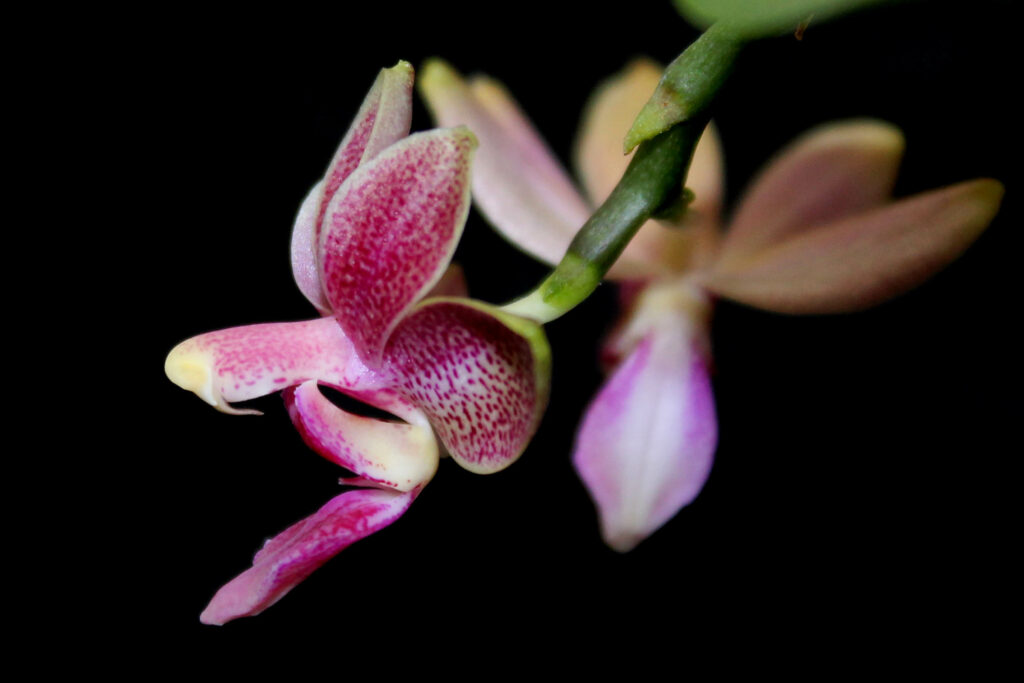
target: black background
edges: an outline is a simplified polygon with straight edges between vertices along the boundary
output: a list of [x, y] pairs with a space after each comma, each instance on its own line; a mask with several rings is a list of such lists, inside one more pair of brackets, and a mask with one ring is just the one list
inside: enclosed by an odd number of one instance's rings
[[[530, 647], [536, 641], [594, 632], [621, 646], [620, 636], [672, 635], [684, 626], [769, 624], [773, 637], [789, 638], [786, 623], [810, 624], [820, 637], [842, 640], [855, 623], [873, 623], [872, 637], [894, 641], [923, 628], [960, 627], [1005, 598], [1011, 513], [1016, 513], [1010, 463], [1018, 454], [1020, 343], [1013, 324], [1019, 312], [1019, 207], [1014, 72], [1008, 2], [920, 3], [869, 12], [749, 47], [721, 98], [715, 117], [724, 140], [730, 205], [765, 159], [802, 130], [829, 120], [866, 115], [902, 126], [909, 141], [898, 196], [980, 176], [997, 177], [1009, 186], [1003, 212], [963, 258], [920, 289], [868, 312], [834, 317], [786, 317], [721, 302], [714, 319], [715, 389], [721, 436], [714, 471], [700, 498], [630, 554], [618, 555], [601, 544], [591, 503], [569, 464], [575, 426], [600, 381], [596, 348], [614, 317], [614, 288], [606, 285], [580, 308], [547, 327], [555, 356], [552, 401], [539, 432], [519, 463], [497, 475], [477, 477], [447, 461], [408, 513], [391, 527], [349, 548], [266, 612], [219, 628], [199, 625], [198, 614], [219, 586], [246, 568], [261, 542], [335, 496], [338, 470], [303, 446], [276, 395], [255, 402], [264, 417], [223, 416], [163, 378], [163, 357], [175, 343], [197, 333], [241, 324], [305, 319], [315, 314], [291, 281], [288, 247], [293, 216], [306, 191], [318, 179], [379, 68], [440, 54], [464, 72], [485, 71], [506, 83], [562, 160], [567, 160], [581, 107], [594, 86], [638, 54], [668, 62], [697, 35], [665, 1], [637, 1], [604, 11], [591, 3], [432, 6], [400, 3], [326, 12], [291, 9], [230, 15], [206, 12], [127, 17], [133, 29], [96, 48], [115, 96], [108, 120], [125, 146], [115, 185], [130, 197], [110, 217], [140, 256], [102, 275], [126, 291], [119, 310], [132, 357], [117, 399], [103, 404], [108, 455], [96, 469], [105, 480], [93, 503], [104, 517], [94, 528], [103, 578], [89, 594], [125, 635], [160, 649], [241, 643], [245, 648], [314, 633], [336, 642], [338, 659], [384, 644], [435, 644], [449, 652]], [[500, 240], [474, 212], [457, 253], [475, 298], [502, 303], [533, 286], [546, 270]], [[432, 125], [418, 100], [413, 130]]]

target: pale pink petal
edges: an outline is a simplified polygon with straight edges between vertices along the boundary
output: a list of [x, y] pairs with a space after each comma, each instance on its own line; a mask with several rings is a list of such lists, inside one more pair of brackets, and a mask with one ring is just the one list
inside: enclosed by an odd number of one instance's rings
[[375, 363], [393, 327], [404, 313], [440, 280], [462, 233], [470, 201], [469, 174], [476, 141], [472, 133], [464, 128], [441, 129], [415, 134], [395, 144], [351, 174], [332, 199], [325, 216], [320, 245], [320, 260], [324, 290], [337, 318], [364, 359]]
[[378, 489], [366, 489], [346, 492], [336, 497], [311, 516], [292, 526], [266, 543], [254, 558], [253, 566], [220, 589], [200, 616], [202, 623], [220, 625], [239, 617], [256, 615], [272, 605], [328, 560], [351, 544], [391, 524], [407, 510], [418, 492], [400, 493]]
[[323, 193], [316, 223], [320, 224], [327, 206], [340, 186], [357, 167], [376, 157], [384, 149], [408, 135], [411, 123], [412, 105], [413, 68], [408, 62], [400, 61], [394, 67], [381, 70], [335, 154], [324, 177]]
[[783, 150], [762, 171], [742, 199], [723, 242], [721, 257], [727, 259], [751, 253], [781, 240], [790, 234], [863, 211], [887, 201], [891, 193], [905, 146], [904, 138], [897, 127], [881, 121], [855, 120], [828, 124], [806, 133]]
[[711, 386], [700, 342], [694, 338], [686, 318], [665, 319], [641, 341], [610, 378], [590, 406], [580, 428], [572, 461], [598, 508], [604, 540], [618, 552], [628, 551], [675, 515], [698, 495], [710, 472], [717, 439], [717, 425]]
[[174, 383], [195, 393], [222, 412], [235, 413], [254, 413], [258, 411], [233, 409], [229, 404], [262, 396], [311, 379], [316, 379], [352, 393], [372, 394], [379, 385], [379, 378], [360, 361], [351, 343], [333, 317], [327, 317], [307, 322], [263, 324], [232, 328], [203, 334], [184, 341], [172, 350], [165, 361], [165, 372]]
[[547, 402], [550, 377], [550, 350], [540, 324], [502, 312], [485, 304], [467, 300], [432, 299], [417, 308], [399, 324], [388, 343], [385, 357], [398, 383], [397, 390], [425, 413], [438, 436], [458, 463], [473, 472], [488, 473], [502, 469], [516, 460], [525, 448], [536, 429]]
[[835, 313], [865, 309], [916, 286], [959, 256], [980, 234], [996, 215], [1003, 193], [1002, 185], [992, 179], [970, 181], [908, 198], [883, 207], [799, 233], [745, 258], [734, 258], [718, 263], [703, 277], [703, 284], [714, 293], [750, 305], [783, 313]]
[[417, 424], [393, 422], [351, 414], [335, 406], [320, 392], [315, 381], [309, 381], [284, 393], [289, 415], [307, 444], [324, 457], [359, 475], [376, 486], [402, 491], [408, 491], [426, 484], [436, 472], [439, 456], [436, 440], [425, 418], [421, 414]]
[[316, 237], [317, 231], [316, 220], [323, 188], [323, 181], [320, 181], [312, 188], [303, 201], [293, 227], [291, 246], [291, 255], [293, 275], [300, 290], [322, 315], [330, 315], [330, 306], [323, 293], [316, 258]]
[[434, 59], [424, 66], [419, 83], [420, 89], [435, 119], [443, 126], [468, 125], [481, 141], [473, 174], [473, 194], [478, 207], [497, 230], [518, 247], [541, 260], [554, 264], [561, 259], [574, 235], [590, 215], [591, 210], [538, 134], [503, 87], [493, 80], [477, 77], [470, 86], [447, 63]]

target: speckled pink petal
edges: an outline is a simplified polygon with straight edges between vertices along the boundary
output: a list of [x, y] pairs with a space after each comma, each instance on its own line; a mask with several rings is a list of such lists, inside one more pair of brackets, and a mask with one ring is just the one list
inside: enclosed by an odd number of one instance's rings
[[263, 324], [232, 328], [203, 334], [184, 341], [172, 350], [165, 361], [165, 372], [174, 383], [195, 393], [222, 412], [235, 413], [254, 413], [258, 411], [233, 409], [230, 403], [259, 397], [311, 379], [316, 379], [353, 393], [373, 394], [380, 385], [380, 378], [360, 361], [350, 341], [333, 318], [328, 317], [306, 322]]
[[361, 476], [365, 482], [372, 482], [374, 486], [406, 491], [425, 485], [437, 470], [439, 455], [436, 441], [424, 415], [418, 413], [411, 417], [417, 420], [415, 424], [392, 422], [351, 414], [335, 406], [320, 392], [315, 381], [308, 381], [285, 393], [289, 414], [306, 443], [314, 450], [329, 460]]
[[316, 221], [323, 189], [322, 179], [309, 192], [302, 203], [293, 228], [291, 244], [291, 258], [294, 279], [300, 290], [321, 314], [329, 315], [331, 310], [322, 290], [316, 258]]
[[718, 437], [712, 390], [701, 348], [685, 318], [662, 318], [657, 329], [648, 333], [613, 374], [588, 409], [578, 435], [573, 458], [574, 465], [598, 508], [603, 538], [614, 549], [625, 553], [656, 530], [698, 495], [709, 474]]
[[399, 61], [394, 67], [381, 70], [333, 158], [323, 180], [324, 186], [317, 223], [321, 223], [326, 209], [337, 190], [356, 168], [374, 158], [383, 150], [409, 134], [412, 114], [412, 92], [414, 72], [409, 62]]
[[722, 245], [721, 258], [728, 259], [752, 253], [797, 232], [872, 208], [889, 199], [906, 144], [900, 130], [891, 124], [879, 121], [854, 120], [832, 123], [809, 131], [785, 148], [764, 168], [745, 194], [736, 211]]
[[547, 402], [550, 378], [550, 351], [541, 326], [531, 321], [508, 314], [482, 303], [468, 300], [431, 299], [416, 309], [395, 329], [385, 352], [385, 359], [398, 383], [397, 390], [425, 413], [438, 436], [456, 461], [465, 468], [478, 473], [489, 473], [505, 468], [517, 459], [536, 430]]
[[389, 147], [372, 161], [359, 167], [340, 187], [328, 207], [320, 240], [320, 261], [325, 292], [335, 314], [362, 357], [372, 364], [377, 360], [391, 330], [402, 315], [440, 279], [460, 237], [470, 203], [469, 172], [476, 141], [472, 133], [463, 127], [454, 129], [439, 129], [413, 135]]
[[990, 223], [998, 210], [1004, 190], [1001, 183], [983, 178], [901, 200], [890, 205], [801, 232], [746, 257], [722, 260], [703, 276], [703, 285], [718, 295], [768, 310], [786, 313], [838, 313], [865, 309], [915, 287], [959, 256]]
[[202, 623], [220, 625], [240, 617], [256, 615], [272, 605], [328, 560], [351, 544], [391, 524], [407, 510], [418, 492], [400, 493], [378, 489], [364, 489], [344, 493], [336, 497], [311, 516], [292, 526], [266, 543], [254, 558], [253, 566], [220, 589], [200, 616]]
[[591, 210], [566, 173], [514, 101], [499, 83], [479, 76], [468, 85], [455, 70], [441, 60], [432, 60], [423, 67], [418, 86], [436, 121], [443, 126], [467, 124], [479, 138], [480, 144], [472, 180], [474, 197], [478, 207], [498, 231], [524, 251], [551, 264], [557, 263], [563, 256], [572, 238], [590, 215]]
[[357, 166], [371, 159], [388, 146], [408, 135], [411, 122], [413, 69], [407, 62], [399, 62], [395, 67], [381, 70], [333, 158], [323, 179], [316, 184], [303, 201], [293, 228], [291, 247], [292, 268], [297, 285], [309, 301], [324, 315], [330, 313], [330, 307], [323, 293], [317, 263], [317, 248], [322, 216], [327, 204], [338, 188]]

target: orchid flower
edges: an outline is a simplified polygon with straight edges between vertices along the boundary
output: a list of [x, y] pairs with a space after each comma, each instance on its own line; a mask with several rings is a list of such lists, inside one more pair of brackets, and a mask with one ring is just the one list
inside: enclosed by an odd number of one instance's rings
[[[496, 472], [516, 461], [536, 429], [549, 395], [550, 352], [541, 326], [484, 303], [449, 295], [460, 290], [458, 274], [444, 275], [468, 214], [470, 168], [477, 141], [465, 126], [410, 134], [413, 70], [407, 62], [381, 71], [324, 175], [302, 204], [292, 233], [292, 266], [297, 285], [323, 317], [303, 322], [254, 325], [203, 334], [178, 344], [167, 357], [165, 368], [170, 379], [225, 413], [254, 413], [230, 404], [283, 390], [289, 414], [305, 441], [321, 455], [355, 474], [341, 482], [358, 488], [340, 494], [311, 516], [269, 540], [255, 556], [253, 566], [219, 590], [200, 618], [213, 625], [264, 611], [328, 559], [352, 543], [387, 526], [403, 514], [438, 469], [439, 441], [458, 464], [476, 473]], [[326, 385], [399, 418], [389, 421], [352, 414], [333, 405], [317, 386]]]
[[[717, 131], [710, 124], [697, 145], [686, 184], [694, 196], [681, 220], [670, 226], [653, 220], [643, 225], [608, 275], [624, 283], [625, 314], [603, 349], [614, 370], [587, 410], [578, 433], [572, 462], [598, 508], [603, 538], [614, 550], [629, 551], [697, 497], [710, 473], [718, 436], [709, 371], [709, 323], [715, 296], [780, 313], [839, 313], [867, 308], [918, 285], [954, 259], [986, 228], [998, 209], [1004, 188], [993, 179], [972, 180], [896, 201], [890, 199], [905, 141], [899, 129], [880, 121], [860, 120], [828, 124], [805, 134], [781, 152], [760, 174], [738, 205], [727, 230], [721, 228], [723, 169]], [[472, 191], [480, 209], [501, 234], [538, 259], [557, 264], [581, 223], [610, 193], [630, 160], [622, 154], [622, 139], [658, 83], [662, 70], [650, 61], [637, 61], [598, 89], [587, 108], [574, 154], [584, 192], [578, 190], [504, 88], [486, 76], [464, 80], [445, 63], [436, 60], [426, 68], [420, 86], [439, 125], [469, 124], [481, 140]]]

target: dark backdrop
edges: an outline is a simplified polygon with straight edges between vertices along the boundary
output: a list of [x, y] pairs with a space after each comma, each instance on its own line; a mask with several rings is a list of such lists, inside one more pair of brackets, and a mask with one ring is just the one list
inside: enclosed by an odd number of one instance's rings
[[[522, 648], [541, 638], [593, 631], [609, 639], [660, 631], [671, 635], [684, 624], [767, 623], [784, 638], [781, 615], [836, 636], [866, 620], [889, 639], [928, 623], [942, 629], [1002, 598], [1011, 502], [1010, 467], [1021, 408], [1019, 342], [1012, 325], [1018, 312], [1019, 206], [1011, 91], [1009, 3], [979, 2], [960, 15], [957, 3], [927, 2], [867, 13], [749, 48], [714, 115], [724, 140], [730, 202], [773, 151], [810, 126], [837, 118], [869, 116], [893, 121], [906, 131], [908, 148], [898, 195], [980, 176], [999, 177], [1009, 188], [1002, 214], [965, 256], [922, 288], [868, 312], [838, 317], [785, 317], [722, 302], [714, 320], [715, 388], [721, 435], [714, 472], [699, 499], [633, 552], [621, 556], [602, 546], [590, 501], [569, 464], [575, 426], [600, 381], [595, 348], [614, 316], [614, 289], [607, 285], [577, 310], [548, 326], [555, 366], [550, 408], [531, 446], [514, 466], [496, 476], [473, 476], [448, 460], [408, 513], [392, 527], [348, 549], [265, 613], [218, 629], [199, 625], [198, 614], [218, 587], [244, 569], [264, 539], [313, 511], [337, 492], [337, 469], [304, 447], [276, 396], [257, 401], [265, 417], [232, 417], [217, 413], [163, 378], [163, 356], [182, 338], [231, 325], [310, 318], [313, 312], [291, 281], [288, 246], [293, 215], [308, 188], [318, 179], [379, 67], [440, 54], [464, 72], [485, 71], [506, 83], [561, 158], [567, 161], [581, 106], [593, 86], [638, 54], [669, 61], [696, 36], [665, 0], [624, 3], [613, 13], [589, 3], [523, 3], [447, 7], [379, 3], [355, 13], [292, 10], [234, 15], [199, 13], [129, 17], [134, 29], [97, 49], [120, 90], [112, 121], [130, 146], [118, 180], [142, 198], [123, 228], [144, 255], [118, 267], [141, 297], [122, 320], [132, 339], [131, 390], [108, 406], [111, 493], [98, 496], [112, 534], [115, 563], [96, 595], [128, 635], [154, 646], [276, 642], [289, 635], [319, 632], [352, 656], [375, 643], [447, 642], [449, 650]], [[457, 254], [476, 298], [499, 303], [539, 282], [546, 270], [500, 240], [474, 211]], [[413, 130], [432, 125], [418, 101]]]

